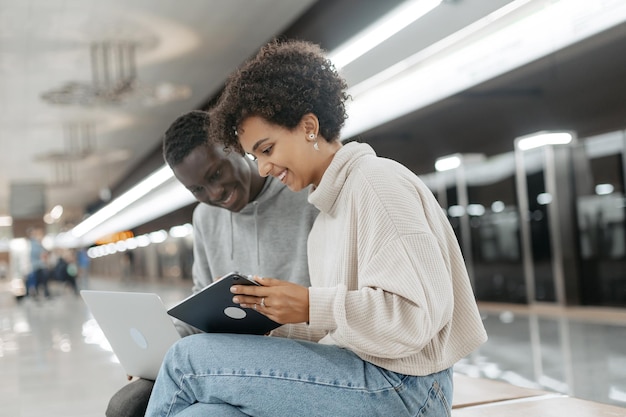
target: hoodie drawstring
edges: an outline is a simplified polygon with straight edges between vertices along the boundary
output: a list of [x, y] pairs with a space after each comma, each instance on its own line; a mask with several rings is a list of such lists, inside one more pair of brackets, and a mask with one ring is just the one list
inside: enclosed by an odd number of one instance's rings
[[230, 212], [230, 255], [231, 261], [234, 260], [234, 237], [233, 214], [234, 213]]
[[258, 218], [257, 214], [258, 210], [258, 202], [253, 200], [254, 212], [255, 236], [256, 238], [256, 249], [257, 265], [260, 266], [260, 260], [259, 243], [258, 222]]

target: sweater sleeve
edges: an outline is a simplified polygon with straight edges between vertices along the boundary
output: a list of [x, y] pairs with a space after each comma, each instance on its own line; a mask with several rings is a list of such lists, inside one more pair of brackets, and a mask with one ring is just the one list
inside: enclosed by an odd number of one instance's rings
[[358, 290], [349, 290], [343, 285], [333, 288], [310, 288], [310, 327], [314, 330], [330, 330], [327, 342], [351, 349], [356, 352], [383, 358], [396, 358], [410, 356], [422, 350], [451, 319], [453, 306], [451, 277], [434, 236], [423, 233], [401, 236], [383, 246], [360, 272]]
[[420, 352], [436, 338], [445, 338], [454, 308], [452, 278], [448, 248], [439, 231], [446, 220], [441, 215], [439, 206], [433, 203], [431, 195], [424, 192], [414, 180], [414, 176], [391, 162], [353, 169], [337, 200], [336, 219], [328, 215], [326, 228], [342, 230], [342, 242], [337, 255], [325, 250], [324, 234], [316, 235], [313, 256], [318, 256], [321, 250], [326, 263], [336, 263], [341, 269], [333, 281], [339, 284], [310, 289], [310, 326], [315, 329], [326, 329], [330, 333], [320, 342], [336, 344], [350, 349], [363, 356], [394, 359], [411, 356]]

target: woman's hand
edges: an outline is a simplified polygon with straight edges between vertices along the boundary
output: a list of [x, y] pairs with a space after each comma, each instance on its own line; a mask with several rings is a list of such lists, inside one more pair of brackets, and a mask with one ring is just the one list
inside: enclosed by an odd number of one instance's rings
[[266, 278], [254, 277], [255, 281], [262, 285], [261, 286], [249, 285], [235, 285], [231, 287], [231, 292], [235, 295], [232, 301], [244, 308], [253, 308], [279, 324], [308, 322], [309, 318], [309, 307], [308, 288], [293, 283], [272, 278]]

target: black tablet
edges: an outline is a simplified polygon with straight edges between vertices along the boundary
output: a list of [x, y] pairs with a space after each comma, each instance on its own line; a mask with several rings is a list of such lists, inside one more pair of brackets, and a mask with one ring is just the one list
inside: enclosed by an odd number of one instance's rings
[[256, 282], [238, 273], [230, 273], [221, 279], [212, 283], [199, 292], [195, 293], [168, 310], [168, 314], [185, 322], [207, 333], [230, 333], [263, 335], [281, 325], [275, 322], [253, 309], [245, 309], [236, 304], [232, 300], [234, 296], [230, 291], [230, 287], [234, 285], [261, 285]]

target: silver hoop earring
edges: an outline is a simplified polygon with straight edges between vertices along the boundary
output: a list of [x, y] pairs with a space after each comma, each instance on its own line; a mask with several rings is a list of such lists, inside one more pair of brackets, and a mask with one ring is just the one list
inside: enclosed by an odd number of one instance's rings
[[313, 148], [317, 151], [319, 151], [319, 149], [320, 151], [319, 146], [317, 141], [316, 140], [313, 146]]

